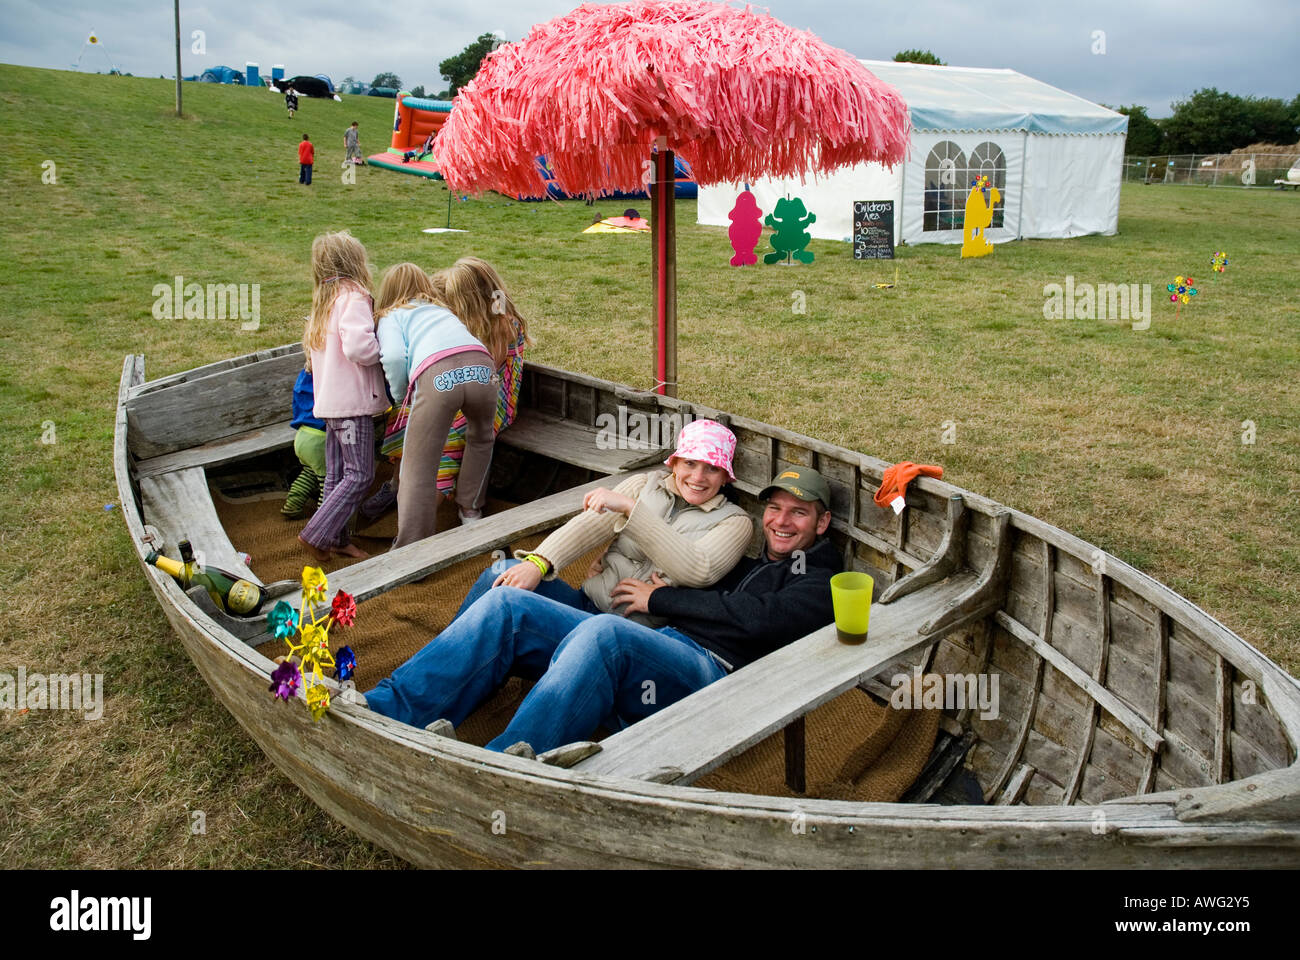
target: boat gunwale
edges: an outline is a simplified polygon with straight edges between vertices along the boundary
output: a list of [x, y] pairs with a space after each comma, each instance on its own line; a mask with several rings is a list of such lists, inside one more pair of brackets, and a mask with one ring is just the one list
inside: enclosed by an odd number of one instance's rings
[[[905, 805], [735, 794], [689, 786], [662, 785], [620, 777], [588, 775], [496, 753], [431, 734], [351, 705], [337, 704], [332, 712], [339, 720], [355, 723], [395, 744], [411, 747], [437, 761], [462, 763], [543, 784], [562, 784], [625, 801], [682, 804], [719, 813], [788, 817], [796, 811], [821, 821], [882, 824], [929, 830], [950, 825], [962, 829], [1071, 825], [1091, 829], [1093, 809], [1105, 808], [1111, 830], [1183, 831], [1215, 826], [1215, 822], [1180, 819], [1177, 811], [1195, 796], [1244, 787], [1271, 774], [1286, 773], [1292, 797], [1300, 792], [1300, 756], [1289, 765], [1226, 783], [1117, 798], [1100, 804], [981, 806]], [[142, 568], [160, 602], [171, 605], [199, 634], [261, 682], [267, 682], [275, 663], [210, 619], [173, 581], [145, 564], [142, 537], [146, 529], [135, 496], [127, 443], [126, 401], [143, 382], [143, 354], [126, 357], [119, 397], [114, 447], [115, 471], [124, 515]], [[1195, 605], [1152, 578], [1107, 554], [1123, 578], [1111, 578], [1153, 603], [1158, 609], [1205, 641], [1235, 668], [1264, 683], [1269, 707], [1285, 707], [1278, 719], [1295, 753], [1300, 725], [1300, 691], [1295, 682], [1274, 685], [1268, 677], [1292, 679], [1280, 667]], [[1093, 546], [1041, 520], [941, 481], [922, 479], [920, 488], [939, 497], [959, 493], [985, 514], [1011, 513], [1013, 525], [1085, 560]], [[867, 468], [888, 466], [883, 461], [743, 417], [730, 416], [730, 423], [806, 447]], [[537, 371], [601, 389], [629, 392], [613, 383], [536, 364]], [[1292, 822], [1237, 819], [1226, 827]], [[678, 401], [665, 404], [699, 411], [707, 408]], [[1208, 637], [1185, 620], [1203, 619]], [[1165, 604], [1176, 600], [1183, 617], [1174, 616]], [[1300, 826], [1285, 835], [1300, 845]], [[1252, 669], [1248, 672], [1238, 660], [1243, 653]], [[1245, 803], [1236, 812], [1248, 814], [1251, 804]], [[185, 382], [173, 374], [171, 383]]]

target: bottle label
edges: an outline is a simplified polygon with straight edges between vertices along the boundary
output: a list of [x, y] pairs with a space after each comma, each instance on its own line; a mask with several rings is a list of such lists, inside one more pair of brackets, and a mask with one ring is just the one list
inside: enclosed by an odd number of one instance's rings
[[260, 605], [261, 591], [256, 585], [246, 580], [241, 579], [236, 581], [230, 588], [225, 605], [230, 612], [240, 615], [247, 615], [251, 613]]

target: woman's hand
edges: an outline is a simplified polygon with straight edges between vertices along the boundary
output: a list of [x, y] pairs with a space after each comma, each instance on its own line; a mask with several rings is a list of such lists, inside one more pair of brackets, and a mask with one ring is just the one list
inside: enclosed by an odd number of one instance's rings
[[626, 496], [602, 487], [587, 494], [583, 502], [583, 509], [602, 513], [608, 511], [617, 512], [629, 516], [635, 506], [635, 501]]
[[538, 566], [530, 561], [524, 561], [510, 567], [494, 581], [493, 587], [502, 586], [509, 586], [532, 591], [542, 582], [543, 575]]

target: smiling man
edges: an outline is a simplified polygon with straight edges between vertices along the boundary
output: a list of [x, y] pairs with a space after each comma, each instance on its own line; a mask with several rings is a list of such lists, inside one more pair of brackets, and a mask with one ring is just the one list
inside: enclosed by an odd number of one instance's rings
[[[824, 536], [831, 523], [828, 484], [814, 469], [797, 466], [781, 472], [762, 493], [764, 549], [757, 559], [744, 559], [711, 589], [668, 586], [655, 572], [649, 581], [621, 579], [610, 595], [623, 614], [594, 614], [509, 585], [492, 588], [408, 664], [368, 694], [372, 710], [421, 727], [440, 718], [458, 725], [511, 674], [539, 678], [503, 734], [487, 745], [488, 749], [531, 755], [589, 737], [599, 724], [616, 729], [650, 715], [765, 655], [829, 623], [833, 618], [829, 579], [842, 569], [839, 553]], [[671, 624], [656, 629], [627, 618], [632, 613], [650, 614]]]

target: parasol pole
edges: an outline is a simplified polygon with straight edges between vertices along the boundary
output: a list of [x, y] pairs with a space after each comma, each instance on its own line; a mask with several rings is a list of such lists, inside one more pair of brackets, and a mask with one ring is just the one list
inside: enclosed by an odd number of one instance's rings
[[177, 118], [182, 116], [182, 81], [179, 0], [174, 0], [175, 45], [176, 59], [175, 97], [176, 105], [175, 110]]
[[651, 184], [652, 216], [651, 222], [653, 254], [652, 263], [652, 282], [655, 299], [655, 393], [677, 397], [677, 333], [676, 308], [675, 217], [675, 166], [674, 153], [667, 149], [666, 137], [658, 137], [654, 154], [654, 176]]

